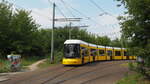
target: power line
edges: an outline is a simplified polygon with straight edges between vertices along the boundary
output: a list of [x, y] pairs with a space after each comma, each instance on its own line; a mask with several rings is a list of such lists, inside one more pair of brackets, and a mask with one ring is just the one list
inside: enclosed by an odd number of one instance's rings
[[[89, 18], [87, 19], [94, 23], [98, 25], [102, 26], [102, 25], [98, 23], [94, 20], [93, 19], [88, 17], [81, 12], [74, 8], [69, 4], [66, 5], [68, 6], [78, 13], [82, 16], [86, 18]], [[109, 33], [105, 32], [103, 33], [107, 34]], [[64, 0], [60, 0], [63, 1], [65, 4]], [[120, 31], [119, 30], [119, 32], [120, 32]], [[111, 33], [111, 35], [112, 35], [112, 34]]]
[[61, 0], [60, 0], [62, 4], [63, 4], [66, 9], [66, 11], [67, 9], [69, 13], [74, 17], [76, 16], [71, 12], [71, 11], [66, 4], [67, 3], [65, 3]]
[[78, 13], [82, 16], [89, 19], [89, 17], [88, 17], [76, 9], [71, 6], [71, 5], [66, 3], [66, 2], [63, 1], [65, 0], [60, 0], [64, 3], [68, 5], [66, 6], [68, 6], [72, 9]]
[[72, 9], [82, 16], [86, 18], [88, 18], [86, 19], [91, 21], [91, 22], [101, 26], [103, 26], [91, 18], [87, 16], [78, 10], [73, 7], [69, 4], [68, 4], [65, 2], [63, 1], [65, 0], [61, 0], [64, 2], [65, 3]]
[[64, 13], [60, 10], [58, 6], [56, 6], [61, 15], [65, 18], [67, 18]]
[[[76, 18], [76, 16], [70, 9], [66, 3], [62, 0], [60, 0], [61, 2], [69, 13], [70, 13], [72, 17]], [[78, 25], [84, 25], [80, 22], [80, 20]]]
[[100, 10], [105, 13], [108, 13], [105, 11], [98, 5], [92, 0], [88, 0], [93, 4]]
[[106, 14], [110, 16], [115, 17], [115, 16], [110, 13], [107, 12], [102, 8], [93, 0], [89, 0], [91, 3], [101, 11], [104, 13], [101, 15]]

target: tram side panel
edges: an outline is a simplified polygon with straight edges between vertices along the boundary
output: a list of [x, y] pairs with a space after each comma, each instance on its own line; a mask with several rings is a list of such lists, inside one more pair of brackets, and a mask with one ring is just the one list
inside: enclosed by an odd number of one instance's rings
[[100, 48], [98, 49], [99, 53], [98, 59], [99, 61], [103, 60], [107, 60], [106, 53], [106, 52], [104, 48]]
[[98, 49], [97, 47], [96, 52], [95, 61], [98, 61], [99, 57], [99, 54]]
[[82, 59], [81, 59], [83, 64], [88, 63], [90, 59], [89, 56], [89, 50], [88, 45], [86, 45], [80, 44], [80, 50]]
[[122, 52], [123, 60], [127, 60], [127, 55], [128, 57], [127, 53], [127, 50], [124, 50], [123, 48]]
[[96, 61], [97, 51], [97, 49], [93, 47], [90, 49], [91, 54], [90, 55], [91, 62], [92, 62]]
[[108, 48], [106, 48], [106, 60], [112, 60], [113, 56], [113, 50]]
[[93, 58], [91, 50], [91, 47], [89, 45], [89, 62], [93, 62]]

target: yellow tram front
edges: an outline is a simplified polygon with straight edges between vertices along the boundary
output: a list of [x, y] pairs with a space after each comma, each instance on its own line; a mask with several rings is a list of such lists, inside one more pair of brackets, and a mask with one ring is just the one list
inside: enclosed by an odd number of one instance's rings
[[79, 40], [66, 40], [64, 44], [64, 56], [62, 62], [62, 64], [67, 65], [79, 65], [83, 63], [82, 57], [80, 53], [81, 53], [80, 48], [81, 41]]

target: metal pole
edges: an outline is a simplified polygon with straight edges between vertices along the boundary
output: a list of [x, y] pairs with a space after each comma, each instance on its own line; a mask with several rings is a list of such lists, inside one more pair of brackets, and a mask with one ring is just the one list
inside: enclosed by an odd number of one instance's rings
[[69, 23], [70, 26], [69, 31], [69, 39], [71, 39], [71, 31], [72, 25], [71, 27], [72, 23], [70, 21], [70, 25]]
[[50, 63], [54, 63], [54, 33], [55, 21], [55, 6], [56, 6], [54, 2], [53, 4], [53, 15], [52, 26], [51, 39], [51, 54]]

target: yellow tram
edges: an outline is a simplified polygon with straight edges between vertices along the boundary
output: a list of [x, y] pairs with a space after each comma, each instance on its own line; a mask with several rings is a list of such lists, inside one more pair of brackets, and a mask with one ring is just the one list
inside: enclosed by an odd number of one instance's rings
[[119, 48], [115, 47], [104, 46], [96, 45], [85, 42], [81, 40], [66, 40], [64, 43], [64, 56], [62, 62], [62, 64], [67, 65], [78, 65], [85, 64], [91, 62], [97, 61], [112, 60], [135, 60], [136, 58], [136, 56], [129, 56], [127, 53], [127, 49], [123, 48]]

